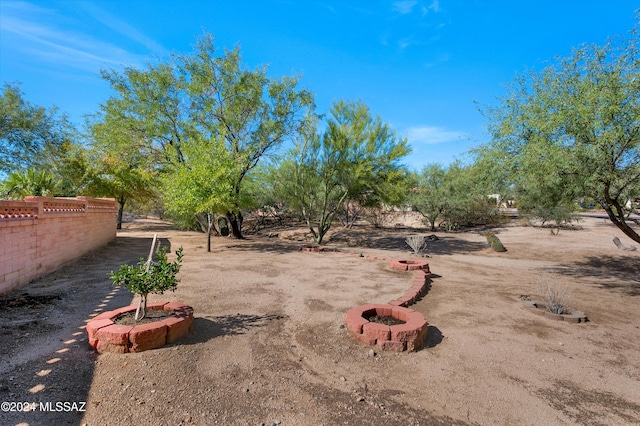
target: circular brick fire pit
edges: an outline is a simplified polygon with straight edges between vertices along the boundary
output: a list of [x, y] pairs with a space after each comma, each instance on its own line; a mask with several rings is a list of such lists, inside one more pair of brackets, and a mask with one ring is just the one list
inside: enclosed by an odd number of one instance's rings
[[165, 319], [145, 324], [130, 326], [115, 324], [113, 319], [122, 314], [136, 311], [137, 306], [133, 305], [102, 313], [86, 324], [89, 345], [100, 353], [105, 352], [123, 353], [132, 352], [138, 352], [161, 347], [168, 343], [172, 343], [185, 335], [191, 330], [193, 319], [193, 311], [192, 307], [176, 302], [148, 303], [147, 310], [151, 309], [173, 311], [173, 315]]
[[[420, 313], [405, 307], [386, 304], [367, 304], [350, 309], [346, 315], [346, 326], [354, 335], [356, 339], [366, 344], [375, 345], [380, 349], [400, 352], [405, 350], [414, 351], [422, 345], [427, 336], [428, 324], [425, 318]], [[402, 324], [390, 325], [368, 321], [372, 316], [391, 317], [406, 322]]]

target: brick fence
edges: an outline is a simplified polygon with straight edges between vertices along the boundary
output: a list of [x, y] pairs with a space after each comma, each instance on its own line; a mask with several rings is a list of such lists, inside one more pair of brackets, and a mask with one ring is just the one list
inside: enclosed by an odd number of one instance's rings
[[25, 201], [16, 201], [0, 200], [0, 297], [34, 280], [47, 274], [93, 250], [107, 244], [116, 237], [116, 216], [117, 204], [114, 199], [108, 199], [83, 197], [69, 198], [37, 197], [25, 197]]

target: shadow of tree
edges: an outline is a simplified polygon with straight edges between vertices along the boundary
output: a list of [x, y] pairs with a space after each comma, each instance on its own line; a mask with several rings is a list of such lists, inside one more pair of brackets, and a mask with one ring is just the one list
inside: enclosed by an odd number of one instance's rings
[[[484, 250], [489, 246], [483, 242], [471, 242], [463, 240], [450, 236], [445, 236], [436, 241], [428, 241], [424, 253], [431, 255], [444, 255], [465, 252], [471, 252]], [[378, 249], [402, 251], [404, 252], [411, 251], [405, 240], [405, 236], [397, 237], [384, 237], [376, 239], [370, 242], [369, 247]]]
[[311, 245], [298, 242], [292, 242], [277, 240], [243, 240], [235, 244], [226, 246], [226, 250], [249, 251], [257, 251], [269, 253], [277, 253], [281, 254], [294, 252], [304, 245]]
[[176, 343], [181, 344], [196, 344], [205, 342], [217, 337], [224, 336], [242, 335], [252, 328], [263, 327], [267, 326], [269, 322], [282, 320], [288, 318], [285, 316], [272, 314], [270, 315], [237, 315], [219, 316], [195, 317], [193, 323], [193, 330], [190, 334]]
[[134, 221], [127, 221], [123, 222], [123, 226], [121, 230], [117, 230], [119, 234], [125, 234], [129, 232], [138, 232], [142, 231], [149, 232], [159, 232], [164, 231], [175, 230], [176, 226], [170, 222], [161, 221], [157, 220], [144, 222], [142, 221], [132, 220]]
[[552, 273], [581, 278], [584, 277], [596, 277], [601, 288], [620, 291], [630, 296], [640, 296], [640, 262], [637, 256], [624, 257], [607, 255], [588, 257], [585, 261], [549, 268], [547, 269]]

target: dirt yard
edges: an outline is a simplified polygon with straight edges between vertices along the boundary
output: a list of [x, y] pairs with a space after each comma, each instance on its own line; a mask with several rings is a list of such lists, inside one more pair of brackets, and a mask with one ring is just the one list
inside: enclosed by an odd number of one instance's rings
[[[521, 226], [516, 222], [493, 229], [509, 251], [500, 254], [488, 248], [483, 231], [436, 233], [440, 240], [427, 243], [433, 277], [430, 292], [412, 307], [423, 314], [430, 324], [426, 346], [413, 353], [374, 352], [356, 341], [343, 326], [346, 310], [363, 303], [386, 303], [410, 288], [413, 274], [391, 270], [385, 262], [345, 254], [358, 253], [401, 259], [411, 258], [403, 238], [413, 234], [431, 235], [427, 230], [394, 227], [382, 230], [364, 227], [334, 232], [326, 245], [343, 253], [312, 253], [296, 251], [304, 242], [287, 240], [299, 234], [290, 230], [265, 230], [242, 241], [215, 237], [211, 254], [206, 252], [206, 237], [200, 233], [176, 231], [161, 221], [140, 220], [127, 224], [112, 244], [0, 299], [0, 401], [12, 403], [52, 403], [48, 412], [30, 404], [24, 412], [0, 412], [0, 424], [5, 425], [404, 425], [640, 425], [640, 252], [619, 251], [611, 240], [617, 234], [625, 244], [633, 243], [604, 218], [586, 218], [577, 230], [562, 230], [556, 237], [546, 229]], [[133, 297], [124, 289], [112, 288], [107, 273], [146, 255], [154, 232], [174, 251], [183, 245], [185, 254], [177, 292], [150, 296], [150, 301], [181, 301], [195, 309], [194, 332], [178, 343], [142, 353], [96, 355], [88, 346], [83, 325], [96, 314], [132, 303]], [[525, 294], [535, 299], [539, 285], [565, 285], [570, 293], [569, 306], [587, 313], [590, 322], [577, 324], [560, 322], [537, 315], [522, 307]]]

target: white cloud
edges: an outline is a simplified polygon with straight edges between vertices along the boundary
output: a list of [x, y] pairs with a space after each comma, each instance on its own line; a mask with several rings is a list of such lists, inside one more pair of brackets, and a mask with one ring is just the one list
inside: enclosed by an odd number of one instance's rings
[[404, 15], [412, 13], [417, 5], [420, 3], [418, 10], [423, 17], [430, 12], [438, 13], [440, 10], [439, 0], [432, 0], [431, 3], [427, 4], [417, 0], [400, 0], [393, 3], [392, 6], [394, 11], [402, 15]]
[[96, 3], [92, 2], [81, 2], [80, 5], [95, 19], [107, 27], [144, 46], [150, 50], [159, 52], [165, 50], [156, 42], [139, 31], [133, 26], [126, 22], [98, 7]]
[[401, 14], [407, 14], [411, 13], [414, 7], [418, 2], [417, 0], [400, 0], [402, 1], [397, 1], [393, 3], [393, 9], [397, 12]]
[[413, 44], [415, 43], [413, 41], [414, 37], [412, 36], [405, 38], [398, 41], [398, 46], [400, 50], [402, 50], [408, 47]]
[[[62, 67], [94, 71], [105, 66], [126, 64], [133, 65], [140, 65], [144, 63], [145, 57], [133, 53], [114, 44], [98, 40], [87, 34], [73, 29], [74, 23], [69, 21], [67, 17], [59, 15], [54, 11], [24, 3], [13, 3], [11, 7], [3, 7], [3, 13], [0, 19], [0, 30], [7, 35], [11, 35], [17, 41], [11, 43], [11, 47], [24, 53], [26, 57], [30, 57], [47, 64]], [[153, 42], [145, 38], [142, 35], [129, 32], [129, 37], [147, 46]], [[126, 34], [126, 28], [122, 27], [118, 32]]]
[[421, 126], [417, 127], [411, 127], [406, 132], [406, 136], [409, 142], [413, 144], [437, 144], [458, 141], [462, 139], [466, 139], [470, 136], [466, 133], [460, 131], [448, 130], [442, 127], [432, 126]]

